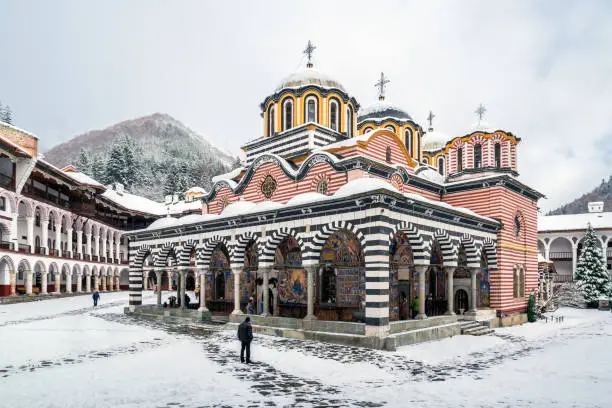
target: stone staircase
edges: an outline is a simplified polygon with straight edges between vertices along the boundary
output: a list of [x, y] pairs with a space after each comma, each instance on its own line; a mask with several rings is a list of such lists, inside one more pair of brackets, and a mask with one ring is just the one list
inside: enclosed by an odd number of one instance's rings
[[473, 321], [466, 321], [461, 323], [460, 327], [461, 329], [461, 334], [466, 335], [471, 335], [478, 336], [487, 335], [493, 333], [493, 329], [489, 328], [488, 322]]

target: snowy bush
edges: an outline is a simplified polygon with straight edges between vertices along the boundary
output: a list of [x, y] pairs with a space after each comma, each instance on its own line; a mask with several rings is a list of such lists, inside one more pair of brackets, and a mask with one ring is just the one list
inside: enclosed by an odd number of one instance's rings
[[582, 292], [589, 307], [596, 307], [601, 296], [609, 296], [612, 292], [612, 286], [604, 264], [602, 252], [597, 243], [597, 238], [591, 225], [589, 224], [584, 238], [582, 252], [578, 260], [576, 271], [576, 276], [577, 286]]

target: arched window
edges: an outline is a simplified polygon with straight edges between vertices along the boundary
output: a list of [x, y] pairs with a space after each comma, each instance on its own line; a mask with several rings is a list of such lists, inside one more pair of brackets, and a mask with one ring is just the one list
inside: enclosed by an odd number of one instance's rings
[[317, 101], [316, 97], [312, 96], [309, 96], [306, 100], [306, 121], [308, 122], [312, 122], [316, 123], [317, 121]]
[[363, 134], [364, 132], [364, 134], [372, 131], [374, 129], [371, 127], [366, 127], [364, 130]]
[[429, 161], [428, 158], [423, 158], [422, 163], [428, 165], [429, 165]]
[[351, 138], [353, 135], [353, 125], [354, 127], [353, 120], [353, 111], [351, 106], [348, 106], [347, 111], [347, 137]]
[[477, 143], [474, 147], [474, 168], [481, 168], [482, 166], [482, 145]]
[[521, 233], [521, 220], [519, 215], [517, 213], [514, 218], [514, 232], [516, 237], [519, 237]]
[[445, 162], [443, 157], [439, 157], [438, 160], [438, 170], [441, 175], [444, 175], [445, 167]]
[[41, 240], [39, 236], [36, 236], [35, 241], [35, 251], [38, 252], [39, 252], [41, 245]]
[[463, 171], [463, 149], [461, 148], [460, 147], [457, 151], [457, 171], [459, 172]]
[[394, 126], [390, 125], [388, 125], [384, 128], [391, 131], [395, 133], [395, 130]]
[[275, 108], [273, 105], [269, 107], [268, 114], [268, 136], [270, 137], [274, 135], [275, 131], [275, 119], [276, 111], [275, 113]]
[[496, 168], [501, 168], [501, 147], [500, 143], [495, 143], [494, 149], [495, 165]]
[[290, 129], [293, 125], [293, 101], [290, 99], [286, 99], [283, 104], [283, 113], [284, 111], [283, 119], [283, 129], [284, 131]]
[[330, 100], [329, 109], [330, 124], [330, 128], [335, 131], [338, 131], [340, 126], [339, 125], [339, 106], [337, 101], [335, 100]]
[[420, 158], [421, 152], [421, 134], [419, 133], [417, 133], [417, 151], [415, 152], [415, 156], [417, 156], [417, 162]]
[[412, 131], [410, 128], [406, 128], [405, 131], [405, 144], [406, 148], [408, 151], [410, 156], [414, 155], [413, 154], [412, 135]]
[[392, 148], [388, 147], [386, 149], [386, 161], [387, 163], [391, 163], [391, 149]]
[[327, 178], [323, 178], [318, 181], [316, 188], [317, 193], [327, 195], [329, 182]]

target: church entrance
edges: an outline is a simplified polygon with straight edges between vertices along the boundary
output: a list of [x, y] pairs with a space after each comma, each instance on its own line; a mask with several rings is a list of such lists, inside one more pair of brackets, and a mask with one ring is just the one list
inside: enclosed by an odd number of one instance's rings
[[465, 311], [469, 310], [469, 303], [468, 296], [467, 292], [463, 289], [458, 289], [455, 294], [455, 313], [460, 314]]
[[[306, 276], [306, 272], [302, 267], [302, 252], [296, 239], [288, 236], [281, 241], [275, 251], [274, 269], [277, 274], [277, 298], [275, 303], [271, 288], [268, 288], [270, 295], [269, 305], [271, 307], [276, 304], [279, 309], [273, 308], [273, 310], [278, 310], [278, 314], [283, 317], [302, 318], [306, 316], [307, 289]], [[272, 278], [269, 283], [273, 284]]]
[[390, 265], [389, 288], [389, 321], [405, 320], [409, 319], [413, 314], [411, 310], [414, 297], [412, 284], [414, 277], [414, 260], [411, 246], [407, 238], [404, 233], [400, 232], [391, 240], [389, 249]]

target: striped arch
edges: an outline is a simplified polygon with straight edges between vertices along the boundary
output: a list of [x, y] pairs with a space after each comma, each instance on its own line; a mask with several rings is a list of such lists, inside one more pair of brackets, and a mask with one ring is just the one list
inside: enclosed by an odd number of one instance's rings
[[434, 233], [434, 238], [440, 246], [445, 266], [457, 266], [457, 245], [455, 244], [446, 230], [438, 229]]
[[197, 258], [197, 250], [198, 242], [195, 240], [191, 239], [182, 243], [181, 248], [177, 254], [177, 265], [180, 266], [186, 267], [190, 266], [190, 258], [191, 252], [195, 247], [196, 251], [196, 260]]
[[320, 253], [328, 238], [336, 232], [342, 230], [347, 230], [354, 234], [357, 238], [361, 246], [362, 251], [364, 251], [366, 246], [366, 241], [362, 232], [351, 223], [346, 221], [335, 221], [333, 222], [322, 226], [322, 228], [318, 231], [317, 231], [311, 242], [311, 247], [312, 253], [307, 257], [314, 261], [318, 260], [320, 256]]
[[166, 267], [168, 258], [172, 253], [178, 261], [177, 255], [176, 257], [177, 251], [175, 245], [172, 243], [165, 243], [162, 247], [158, 253], [154, 260], [154, 266], [158, 268]]
[[255, 241], [257, 245], [258, 255], [261, 256], [262, 248], [260, 244], [259, 235], [250, 231], [248, 231], [238, 237], [230, 255], [231, 268], [239, 268], [244, 266], [245, 250], [246, 252], [247, 247], [251, 241]]
[[259, 259], [260, 266], [271, 266], [274, 262], [275, 251], [278, 246], [285, 237], [291, 237], [295, 238], [302, 253], [303, 256], [306, 248], [303, 241], [301, 237], [291, 228], [284, 227], [280, 229], [273, 232], [267, 239], [264, 245], [260, 260]]
[[130, 268], [141, 269], [142, 269], [146, 257], [152, 253], [151, 249], [149, 245], [141, 245], [138, 249], [136, 254], [133, 258]]
[[[198, 259], [197, 261], [198, 265], [208, 267], [210, 264], [210, 259], [214, 250], [219, 244], [223, 244], [228, 252], [228, 256], [231, 254], [231, 250], [230, 246], [226, 237], [215, 235], [207, 240], [201, 245], [201, 249], [198, 254]], [[231, 263], [231, 257], [230, 260]]]
[[402, 221], [394, 226], [390, 238], [391, 239], [399, 232], [403, 233], [409, 241], [413, 254], [413, 258], [416, 264], [425, 264], [429, 262], [429, 257], [428, 244], [416, 226], [407, 221]]
[[483, 242], [482, 249], [486, 257], [489, 270], [490, 269], [497, 269], [497, 260], [496, 245], [493, 240], [489, 238], [485, 238]]
[[471, 235], [466, 233], [461, 236], [460, 243], [464, 246], [467, 257], [468, 267], [480, 267], [480, 260], [478, 248], [476, 246], [474, 239]]

